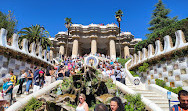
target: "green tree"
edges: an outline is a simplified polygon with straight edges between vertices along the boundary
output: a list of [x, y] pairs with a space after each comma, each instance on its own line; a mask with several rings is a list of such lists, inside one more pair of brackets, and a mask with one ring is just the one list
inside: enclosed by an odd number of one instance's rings
[[120, 25], [121, 19], [122, 21], [123, 11], [121, 10], [119, 10], [115, 12], [115, 16], [119, 25], [119, 44], [120, 56], [121, 58], [121, 51], [120, 38], [120, 31], [121, 33]]
[[31, 27], [27, 27], [20, 29], [22, 30], [17, 33], [21, 34], [21, 36], [19, 40], [20, 41], [22, 41], [24, 38], [28, 39], [29, 43], [29, 44], [33, 42], [38, 43], [39, 43], [40, 39], [40, 37], [42, 37], [41, 44], [43, 49], [47, 49], [48, 46], [51, 46], [52, 43], [51, 42], [47, 37], [49, 37], [49, 32], [45, 30], [44, 33], [41, 29], [41, 26], [39, 25], [32, 25]]
[[17, 24], [17, 19], [16, 21], [15, 17], [11, 11], [8, 11], [8, 14], [2, 13], [0, 10], [0, 29], [3, 28], [4, 28], [8, 31], [7, 38], [11, 38], [14, 32], [15, 34], [16, 30], [15, 28]]
[[68, 56], [68, 41], [69, 35], [70, 27], [72, 23], [71, 18], [66, 17], [65, 20], [65, 25], [68, 30], [68, 35], [66, 43], [67, 44], [66, 49], [66, 56]]
[[[154, 32], [159, 29], [163, 28], [171, 24], [172, 23], [176, 22], [177, 21], [177, 17], [172, 18], [172, 19], [168, 17], [169, 12], [170, 14], [170, 9], [166, 9], [162, 1], [163, 0], [159, 0], [157, 4], [154, 6], [156, 7], [153, 11], [151, 19], [152, 17], [152, 19], [149, 23], [151, 27], [148, 28], [149, 31]], [[146, 35], [149, 36], [149, 35], [150, 34]]]

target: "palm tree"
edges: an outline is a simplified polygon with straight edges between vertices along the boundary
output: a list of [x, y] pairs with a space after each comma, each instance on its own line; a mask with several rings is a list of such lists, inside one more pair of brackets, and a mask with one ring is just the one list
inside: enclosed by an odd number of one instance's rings
[[68, 30], [68, 35], [66, 43], [67, 44], [66, 49], [66, 56], [68, 56], [68, 51], [67, 53], [68, 49], [68, 41], [69, 35], [70, 27], [72, 23], [71, 18], [66, 17], [65, 20], [65, 25]]
[[17, 33], [22, 35], [21, 36], [19, 40], [19, 42], [23, 40], [25, 37], [29, 42], [30, 45], [32, 42], [39, 43], [40, 40], [41, 42], [41, 44], [44, 49], [48, 49], [46, 48], [51, 45], [51, 41], [47, 38], [45, 37], [48, 37], [49, 33], [50, 32], [44, 31], [44, 33], [41, 29], [41, 26], [39, 25], [32, 25], [31, 27], [27, 27], [20, 29], [22, 30]]
[[119, 10], [115, 12], [116, 15], [115, 16], [119, 25], [119, 44], [120, 54], [120, 58], [121, 56], [121, 51], [120, 38], [120, 31], [121, 33], [120, 27], [120, 23], [122, 19], [123, 14], [122, 10]]
[[20, 34], [21, 34], [20, 40], [24, 39], [24, 38], [28, 39], [28, 40], [31, 44], [33, 42], [37, 43], [39, 41], [40, 37], [41, 30], [40, 25], [35, 25], [37, 26], [32, 25], [31, 27], [27, 27], [20, 29], [22, 30], [17, 33]]

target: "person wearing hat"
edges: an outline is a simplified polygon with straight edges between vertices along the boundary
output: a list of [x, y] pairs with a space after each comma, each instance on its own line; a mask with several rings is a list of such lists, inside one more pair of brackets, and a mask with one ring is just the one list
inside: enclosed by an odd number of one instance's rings
[[39, 71], [39, 86], [42, 87], [43, 87], [44, 83], [44, 71], [40, 70], [42, 71]]
[[7, 104], [9, 107], [11, 102], [11, 98], [13, 87], [13, 82], [9, 80], [11, 80], [11, 76], [9, 76], [8, 75], [7, 80], [4, 93], [5, 95], [4, 94], [4, 98], [7, 102]]

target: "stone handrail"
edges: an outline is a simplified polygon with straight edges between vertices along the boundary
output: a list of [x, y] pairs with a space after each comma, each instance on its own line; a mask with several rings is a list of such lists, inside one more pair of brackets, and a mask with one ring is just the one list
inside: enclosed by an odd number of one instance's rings
[[131, 59], [125, 63], [125, 71], [124, 69], [126, 76], [127, 74], [127, 76], [131, 83], [132, 84], [134, 85], [134, 80], [138, 79], [140, 81], [139, 86], [139, 88], [145, 89], [145, 84], [142, 83], [139, 77], [133, 77], [131, 73], [130, 73], [128, 69], [128, 65], [131, 61]]
[[[1, 47], [11, 50], [15, 52], [18, 52], [25, 55], [36, 59], [44, 62], [48, 64], [52, 65], [52, 61], [54, 61], [50, 58], [49, 54], [50, 53], [45, 50], [42, 50], [42, 48], [38, 43], [37, 48], [38, 49], [36, 53], [36, 44], [34, 42], [30, 44], [29, 45], [29, 49], [28, 46], [28, 41], [27, 39], [23, 39], [22, 42], [22, 48], [20, 49], [18, 44], [19, 36], [18, 34], [13, 34], [12, 38], [12, 42], [11, 45], [8, 45], [7, 42], [7, 35], [8, 31], [6, 29], [2, 28], [1, 27], [0, 34], [0, 47]], [[37, 52], [38, 54], [38, 55], [36, 54]], [[30, 49], [30, 53], [29, 51]], [[43, 55], [42, 53], [43, 51]]]
[[53, 88], [62, 83], [64, 81], [62, 80], [57, 80], [59, 81], [54, 81], [56, 82], [52, 83], [46, 87], [43, 88], [36, 92], [31, 94], [20, 100], [15, 103], [9, 107], [6, 111], [17, 111], [24, 107], [27, 103], [27, 102], [33, 98], [33, 97], [36, 98], [43, 95], [48, 92]]
[[149, 44], [148, 46], [148, 50], [145, 48], [142, 49], [142, 51], [138, 51], [138, 56], [136, 53], [131, 56], [131, 60], [132, 60], [130, 64], [129, 65], [128, 69], [133, 69], [133, 68], [138, 66], [147, 61], [152, 60], [157, 58], [161, 58], [168, 54], [174, 52], [172, 51], [182, 50], [183, 48], [187, 48], [188, 46], [188, 42], [186, 42], [184, 33], [180, 30], [179, 30], [175, 32], [176, 38], [175, 46], [173, 48], [173, 45], [171, 37], [168, 35], [164, 37], [164, 49], [163, 47], [160, 41], [160, 40], [155, 41], [155, 48], [156, 46], [155, 50], [152, 44]]
[[[154, 91], [161, 94], [165, 97], [167, 98], [167, 94], [168, 90], [161, 87], [155, 84], [151, 84], [147, 86], [147, 89], [150, 90]], [[178, 95], [172, 92], [171, 91], [171, 96], [172, 100], [177, 100], [178, 99]]]
[[[144, 104], [153, 111], [163, 111], [160, 107], [148, 99], [142, 96], [141, 95], [141, 99]], [[128, 94], [132, 94], [131, 95], [137, 94], [137, 93], [125, 85], [117, 81], [116, 80], [114, 84], [124, 93]]]

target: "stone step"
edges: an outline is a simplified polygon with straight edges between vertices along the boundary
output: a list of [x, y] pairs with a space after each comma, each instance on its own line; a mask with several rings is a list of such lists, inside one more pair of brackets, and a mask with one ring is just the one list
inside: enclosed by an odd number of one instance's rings
[[[160, 107], [168, 107], [169, 105], [169, 103], [158, 103], [156, 104]], [[171, 104], [171, 106], [175, 105], [176, 104]]]
[[137, 93], [142, 94], [155, 94], [157, 93], [145, 91], [136, 91]]
[[150, 100], [153, 99], [164, 99], [164, 97], [160, 96], [143, 96], [146, 98]]
[[160, 96], [161, 98], [161, 95], [154, 93], [141, 93], [141, 95], [146, 96]]
[[162, 107], [160, 108], [164, 111], [169, 111], [169, 107]]

